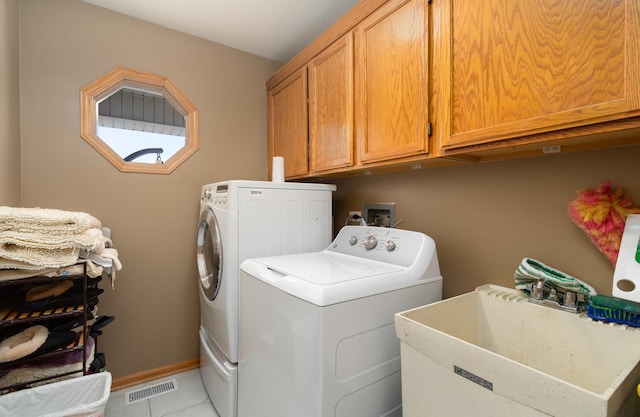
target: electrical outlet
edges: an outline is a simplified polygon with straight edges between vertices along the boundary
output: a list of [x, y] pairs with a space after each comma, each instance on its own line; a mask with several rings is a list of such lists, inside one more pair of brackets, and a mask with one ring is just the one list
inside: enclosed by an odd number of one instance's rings
[[346, 222], [345, 225], [362, 225], [363, 223], [361, 211], [349, 211], [349, 214]]
[[395, 223], [395, 202], [389, 203], [365, 203], [364, 208], [364, 219], [368, 225], [384, 227], [392, 227]]

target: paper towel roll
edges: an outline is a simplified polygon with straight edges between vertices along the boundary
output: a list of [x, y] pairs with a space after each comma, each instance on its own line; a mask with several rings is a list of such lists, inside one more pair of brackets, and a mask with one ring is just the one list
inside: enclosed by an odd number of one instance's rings
[[284, 182], [284, 158], [279, 156], [274, 156], [272, 163], [272, 182], [277, 182], [281, 183]]

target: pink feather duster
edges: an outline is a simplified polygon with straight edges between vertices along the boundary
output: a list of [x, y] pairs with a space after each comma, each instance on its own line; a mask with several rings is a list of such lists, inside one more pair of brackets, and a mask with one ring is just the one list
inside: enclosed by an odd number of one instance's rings
[[640, 213], [640, 208], [634, 207], [632, 202], [624, 196], [623, 190], [618, 186], [614, 191], [608, 179], [606, 182], [595, 189], [584, 189], [578, 191], [578, 197], [569, 203], [568, 213], [573, 222], [586, 232], [592, 241], [605, 255], [610, 262], [615, 266], [627, 215], [634, 213]]

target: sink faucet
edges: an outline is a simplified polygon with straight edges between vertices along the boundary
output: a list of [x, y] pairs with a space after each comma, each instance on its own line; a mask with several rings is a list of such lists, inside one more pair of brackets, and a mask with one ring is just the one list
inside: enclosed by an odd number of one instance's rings
[[565, 291], [564, 296], [560, 298], [555, 288], [551, 287], [545, 299], [545, 282], [544, 278], [540, 278], [537, 282], [526, 285], [530, 295], [529, 302], [573, 313], [579, 313], [585, 309], [584, 303], [580, 303], [576, 293], [571, 291]]

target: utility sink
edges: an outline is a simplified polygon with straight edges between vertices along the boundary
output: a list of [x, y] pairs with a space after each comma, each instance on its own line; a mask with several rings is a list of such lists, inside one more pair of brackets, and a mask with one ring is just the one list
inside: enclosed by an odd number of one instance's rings
[[640, 379], [640, 329], [591, 320], [585, 313], [574, 314], [531, 303], [519, 290], [486, 284], [472, 292], [395, 315], [396, 333], [401, 342], [403, 417], [455, 416], [528, 417], [540, 416], [577, 417], [640, 417], [640, 399], [635, 391]]

